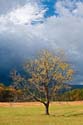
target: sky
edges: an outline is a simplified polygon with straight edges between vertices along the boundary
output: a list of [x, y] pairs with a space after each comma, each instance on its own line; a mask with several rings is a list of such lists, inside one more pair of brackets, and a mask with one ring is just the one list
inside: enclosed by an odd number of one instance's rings
[[58, 49], [60, 49], [64, 50], [70, 61], [73, 65], [75, 69], [75, 76], [73, 80], [72, 84], [83, 84], [83, 72], [82, 68], [83, 62], [83, 0], [0, 0], [0, 70], [0, 79], [10, 72], [9, 71], [13, 68], [12, 67], [20, 66], [20, 62], [26, 61], [27, 57], [34, 56], [34, 53], [40, 50], [41, 49], [47, 48], [52, 50], [55, 51]]

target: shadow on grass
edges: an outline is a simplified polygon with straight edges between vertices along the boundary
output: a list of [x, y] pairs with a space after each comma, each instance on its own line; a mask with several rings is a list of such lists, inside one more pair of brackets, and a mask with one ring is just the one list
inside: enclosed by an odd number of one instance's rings
[[76, 113], [68, 114], [66, 117], [78, 116], [83, 116], [83, 112], [79, 112], [81, 113]]
[[80, 113], [75, 112], [77, 113], [72, 112], [68, 112], [64, 114], [52, 114], [49, 116], [56, 117], [71, 117], [82, 116], [83, 118], [83, 112], [78, 112]]

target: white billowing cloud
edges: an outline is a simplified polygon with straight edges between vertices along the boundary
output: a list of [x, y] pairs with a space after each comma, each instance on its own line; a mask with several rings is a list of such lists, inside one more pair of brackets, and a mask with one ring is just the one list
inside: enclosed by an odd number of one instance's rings
[[73, 0], [62, 0], [64, 1], [61, 0], [60, 1], [56, 3], [55, 7], [57, 11], [60, 16], [69, 16], [73, 15], [74, 16], [83, 17], [83, 2], [82, 2], [79, 0], [80, 1], [75, 0], [71, 1]]
[[[33, 46], [35, 41], [35, 45], [36, 43], [36, 41], [35, 36], [40, 42], [40, 38], [42, 40], [42, 44], [45, 45], [45, 44], [50, 47], [50, 46], [53, 48], [61, 48], [61, 47], [68, 51], [72, 56], [74, 55], [79, 58], [81, 56], [79, 56], [82, 50], [80, 49], [82, 46], [82, 35], [83, 31], [82, 27], [83, 23], [83, 19], [81, 16], [83, 11], [81, 11], [82, 9], [83, 3], [81, 2], [70, 2], [67, 0], [63, 0], [65, 1], [60, 1], [56, 3], [56, 9], [59, 14], [59, 16], [58, 17], [54, 16], [52, 16], [48, 18], [43, 22], [45, 23], [35, 25], [31, 25], [32, 21], [40, 20], [44, 19], [44, 14], [46, 10], [42, 8], [39, 7], [38, 4], [35, 3], [34, 5], [31, 3], [30, 2], [23, 6], [20, 6], [7, 14], [0, 17], [0, 32], [9, 32], [17, 35], [22, 34], [23, 38], [26, 36], [28, 43], [29, 44]], [[34, 39], [32, 41], [30, 40], [29, 39], [28, 41], [29, 37], [30, 36]], [[23, 24], [29, 24], [24, 26]], [[32, 34], [30, 35], [28, 34]], [[30, 25], [32, 26], [29, 26]], [[69, 48], [71, 49], [68, 49]]]
[[35, 3], [34, 4], [30, 3], [28, 3], [23, 6], [19, 6], [16, 8], [12, 10], [12, 11], [5, 15], [2, 15], [0, 18], [0, 24], [1, 22], [5, 24], [7, 23], [20, 24], [26, 24], [24, 23], [31, 24], [32, 22], [33, 21], [40, 21], [44, 19], [43, 16], [44, 18], [44, 14], [46, 10], [41, 7], [37, 6], [39, 5]]
[[[62, 2], [60, 1], [58, 2], [57, 2], [55, 6], [56, 10], [60, 17], [61, 16], [70, 16], [71, 14], [70, 10], [65, 7], [65, 3], [66, 5], [69, 5], [67, 1], [67, 4], [63, 1]], [[70, 9], [70, 6], [69, 7]]]
[[83, 17], [83, 3], [82, 2], [79, 2], [76, 4], [77, 8], [72, 12], [77, 16]]
[[64, 1], [61, 0], [60, 1], [56, 3], [55, 7], [57, 11], [57, 12], [59, 15], [60, 16], [75, 16], [82, 17], [83, 15], [83, 2], [79, 1], [78, 3], [76, 0], [71, 1], [73, 0], [62, 0]]

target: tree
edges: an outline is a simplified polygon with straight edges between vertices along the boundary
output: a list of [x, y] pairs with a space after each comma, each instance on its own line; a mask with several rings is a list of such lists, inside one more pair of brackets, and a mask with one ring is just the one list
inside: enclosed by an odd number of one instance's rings
[[25, 71], [28, 73], [29, 73], [29, 78], [27, 79], [23, 77], [15, 72], [12, 75], [12, 77], [16, 84], [19, 83], [21, 84], [19, 85], [24, 85], [24, 86], [28, 92], [35, 100], [40, 102], [44, 104], [45, 108], [46, 115], [49, 115], [49, 105], [52, 100], [53, 96], [55, 96], [55, 93], [61, 88], [65, 86], [66, 87], [68, 82], [72, 80], [72, 76], [74, 72], [70, 65], [64, 60], [61, 56], [53, 54], [53, 53], [47, 50], [44, 50], [37, 56], [38, 57], [31, 60], [28, 60], [24, 66]]

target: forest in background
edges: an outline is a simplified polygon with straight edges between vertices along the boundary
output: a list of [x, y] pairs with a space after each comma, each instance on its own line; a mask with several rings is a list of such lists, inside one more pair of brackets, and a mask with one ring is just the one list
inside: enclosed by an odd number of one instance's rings
[[[27, 102], [31, 101], [35, 101], [36, 100], [32, 100], [29, 94], [29, 92], [28, 94], [27, 92], [28, 96], [26, 96], [26, 92], [22, 90], [19, 89], [17, 90], [11, 86], [5, 86], [4, 84], [0, 83], [0, 102], [22, 102], [29, 101]], [[62, 90], [63, 91], [59, 92], [56, 94], [55, 95], [53, 99], [53, 101], [76, 101], [83, 100], [83, 86], [81, 85], [71, 85], [71, 89], [69, 90], [64, 90], [66, 91]]]

